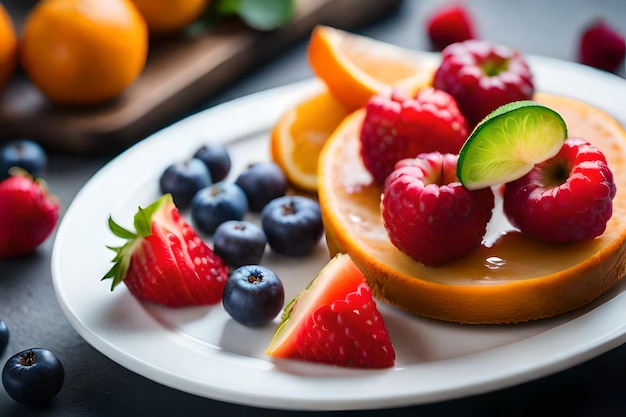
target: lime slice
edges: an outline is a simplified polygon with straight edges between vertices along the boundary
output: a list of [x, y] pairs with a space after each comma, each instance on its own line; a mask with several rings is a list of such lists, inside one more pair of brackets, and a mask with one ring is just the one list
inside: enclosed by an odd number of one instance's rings
[[526, 100], [509, 103], [502, 106], [492, 112], [479, 123], [470, 135], [460, 151], [457, 168], [457, 177], [467, 189], [478, 189], [505, 183], [515, 180], [530, 172], [534, 165], [555, 156], [559, 151], [567, 137], [567, 127], [565, 121], [556, 111], [532, 101]]

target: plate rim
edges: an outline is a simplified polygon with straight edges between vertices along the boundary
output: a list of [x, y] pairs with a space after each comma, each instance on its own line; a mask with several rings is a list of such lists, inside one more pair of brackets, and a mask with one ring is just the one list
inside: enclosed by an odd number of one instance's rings
[[[536, 360], [531, 364], [514, 364], [506, 360], [510, 352], [530, 347], [546, 338], [557, 337], [580, 321], [592, 320], [600, 314], [623, 315], [626, 310], [626, 294], [623, 292], [589, 312], [543, 333], [517, 342], [459, 358], [420, 364], [418, 372], [433, 375], [439, 372], [458, 372], [461, 376], [451, 386], [421, 387], [419, 392], [411, 384], [411, 369], [395, 369], [391, 371], [347, 371], [350, 382], [366, 385], [361, 394], [347, 399], [336, 388], [337, 378], [319, 377], [327, 387], [322, 398], [309, 392], [303, 397], [300, 393], [290, 392], [275, 396], [253, 393], [241, 394], [241, 387], [228, 387], [199, 385], [187, 376], [160, 369], [152, 357], [138, 357], [130, 354], [121, 347], [103, 339], [90, 328], [88, 320], [75, 311], [72, 301], [68, 299], [61, 271], [63, 241], [71, 231], [72, 222], [84, 203], [87, 194], [124, 164], [174, 131], [185, 131], [205, 122], [207, 118], [220, 118], [245, 108], [261, 107], [270, 100], [281, 103], [263, 111], [247, 111], [252, 120], [232, 128], [234, 132], [254, 128], [265, 129], [273, 124], [266, 118], [269, 111], [277, 117], [288, 104], [315, 90], [319, 84], [318, 80], [308, 79], [303, 81], [243, 96], [189, 116], [159, 131], [134, 145], [114, 158], [99, 170], [83, 185], [70, 204], [58, 228], [53, 247], [51, 260], [52, 278], [56, 298], [66, 318], [83, 339], [102, 354], [128, 369], [163, 385], [200, 396], [244, 405], [278, 409], [335, 410], [377, 409], [430, 403], [483, 393], [529, 381], [568, 368], [614, 348], [626, 341], [626, 323], [595, 333], [592, 341], [565, 350]], [[586, 101], [590, 100], [581, 92], [572, 95], [566, 84], [568, 78], [585, 79], [586, 90], [600, 86], [603, 91], [614, 92], [613, 86], [619, 86], [626, 93], [626, 81], [617, 76], [575, 63], [556, 59], [529, 55], [527, 57], [536, 79], [537, 90], [569, 96]], [[509, 372], [487, 372], [481, 375], [471, 372], [471, 360], [483, 360], [487, 354], [490, 364], [508, 365]], [[363, 380], [369, 380], [376, 386], [401, 380], [405, 387], [392, 395], [377, 396]], [[610, 113], [623, 127], [626, 123], [626, 113], [616, 116], [614, 107], [601, 100], [590, 99], [592, 104]], [[283, 374], [278, 380], [293, 383], [300, 389], [302, 381], [290, 374]], [[564, 73], [568, 76], [557, 86], [548, 84]], [[424, 53], [425, 59], [437, 59], [438, 54]], [[369, 378], [360, 378], [366, 372]]]

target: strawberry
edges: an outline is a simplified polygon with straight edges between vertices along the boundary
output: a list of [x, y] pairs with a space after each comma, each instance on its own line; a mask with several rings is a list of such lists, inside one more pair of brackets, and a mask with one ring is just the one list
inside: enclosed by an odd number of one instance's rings
[[332, 258], [310, 285], [302, 292], [285, 308], [281, 324], [266, 351], [268, 355], [277, 358], [297, 359], [345, 367], [364, 368], [391, 368], [395, 362], [395, 353], [381, 314], [378, 310], [370, 289], [362, 273], [347, 254], [339, 254]]
[[461, 5], [454, 5], [441, 8], [431, 15], [427, 22], [427, 33], [432, 45], [434, 49], [440, 51], [450, 44], [476, 38], [474, 22], [468, 10]]
[[49, 193], [45, 182], [41, 179], [34, 179], [24, 171], [12, 170], [12, 175], [0, 183], [0, 258], [11, 258], [29, 253], [36, 249], [53, 231], [58, 223], [59, 215], [59, 202], [57, 197]]
[[128, 289], [137, 299], [150, 301], [170, 307], [180, 307], [194, 305], [210, 305], [221, 301], [223, 289], [228, 277], [228, 268], [199, 237], [195, 231], [182, 217], [174, 204], [170, 194], [166, 194], [145, 208], [140, 207], [134, 218], [135, 233], [120, 226], [110, 216], [109, 226], [114, 235], [127, 240], [121, 247], [108, 247], [116, 253], [112, 261], [114, 265], [105, 275], [102, 280], [112, 278], [111, 291], [122, 281]]
[[611, 72], [616, 72], [620, 64], [623, 62], [626, 55], [626, 41], [623, 35], [618, 32], [602, 20], [597, 20], [585, 28], [579, 41], [578, 62]]

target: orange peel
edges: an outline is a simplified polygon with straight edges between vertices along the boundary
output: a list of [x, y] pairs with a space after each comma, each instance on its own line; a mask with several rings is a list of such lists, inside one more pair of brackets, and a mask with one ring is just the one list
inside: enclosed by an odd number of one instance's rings
[[425, 54], [377, 40], [326, 26], [320, 25], [315, 27], [311, 35], [307, 53], [310, 66], [318, 78], [323, 81], [334, 96], [349, 109], [354, 110], [364, 105], [371, 96], [393, 89], [401, 89], [411, 95], [416, 93], [419, 89], [431, 84], [436, 65], [433, 59], [428, 59]]

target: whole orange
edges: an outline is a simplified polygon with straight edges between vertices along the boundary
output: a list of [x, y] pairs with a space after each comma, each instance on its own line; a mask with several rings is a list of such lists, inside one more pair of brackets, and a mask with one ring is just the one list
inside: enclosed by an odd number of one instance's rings
[[186, 0], [182, 1], [162, 0], [132, 0], [146, 20], [150, 34], [154, 37], [163, 37], [178, 32], [199, 18], [208, 8], [211, 0]]
[[148, 51], [148, 32], [144, 19], [130, 0], [42, 0], [31, 11], [25, 21], [20, 49], [22, 64], [31, 81], [52, 101], [64, 104], [91, 104], [100, 103], [117, 97], [134, 82], [144, 68]]
[[4, 6], [0, 2], [0, 90], [2, 90], [8, 82], [15, 69], [17, 61], [17, 50], [18, 46], [17, 38], [11, 18]]

